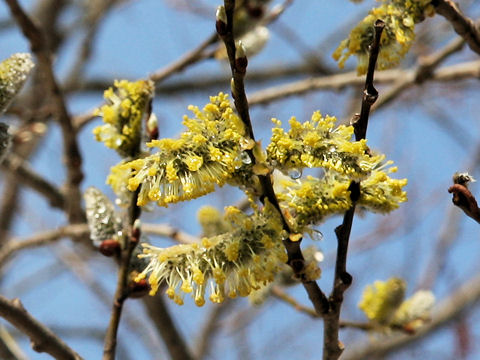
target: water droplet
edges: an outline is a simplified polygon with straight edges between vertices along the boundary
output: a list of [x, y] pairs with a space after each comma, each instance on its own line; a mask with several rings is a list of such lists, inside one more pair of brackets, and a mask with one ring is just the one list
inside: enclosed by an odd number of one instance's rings
[[317, 262], [322, 262], [324, 259], [324, 255], [321, 251], [317, 251], [314, 253], [314, 257]]
[[303, 170], [294, 168], [295, 169], [291, 169], [288, 171], [288, 175], [293, 179], [299, 179], [302, 175], [302, 171]]
[[333, 145], [329, 147], [328, 150], [328, 151], [334, 153], [332, 152], [336, 152], [336, 147]]
[[317, 230], [313, 229], [310, 235], [311, 239], [315, 241], [319, 241], [323, 240], [323, 233]]
[[246, 152], [242, 152], [240, 156], [242, 163], [246, 164], [248, 164], [246, 165], [251, 164], [252, 161], [248, 153]]

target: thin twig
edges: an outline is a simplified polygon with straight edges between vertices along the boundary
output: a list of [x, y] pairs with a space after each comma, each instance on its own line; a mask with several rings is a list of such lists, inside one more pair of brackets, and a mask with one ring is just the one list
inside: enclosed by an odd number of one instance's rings
[[207, 319], [198, 333], [198, 337], [195, 342], [196, 344], [195, 349], [196, 359], [201, 360], [209, 357], [212, 353], [211, 349], [213, 340], [219, 329], [220, 325], [220, 320], [224, 313], [230, 310], [235, 301], [228, 300], [220, 304], [216, 304], [212, 309], [207, 317]]
[[0, 323], [0, 358], [4, 360], [28, 360], [28, 359], [19, 346], [16, 340], [4, 326]]
[[75, 60], [67, 76], [64, 85], [64, 89], [66, 92], [81, 85], [82, 81], [81, 78], [85, 67], [91, 57], [94, 42], [98, 33], [98, 29], [102, 21], [117, 2], [119, 0], [103, 0], [105, 1], [92, 2], [88, 3], [88, 18], [87, 16], [84, 24], [85, 32], [84, 36], [75, 56]]
[[309, 316], [314, 318], [318, 318], [320, 317], [318, 313], [314, 309], [301, 304], [297, 302], [297, 300], [292, 297], [285, 292], [281, 287], [274, 285], [271, 289], [271, 294], [277, 298], [278, 299], [290, 305], [296, 310], [300, 312], [304, 313]]
[[22, 240], [14, 239], [9, 240], [0, 250], [0, 264], [5, 264], [6, 260], [16, 252], [24, 249], [37, 247], [46, 245], [66, 237], [71, 237], [76, 238], [89, 235], [89, 229], [87, 224], [72, 224], [56, 229], [38, 233], [28, 238]]
[[[356, 86], [364, 84], [363, 78], [357, 76], [356, 71], [326, 76], [310, 77], [308, 79], [290, 82], [283, 85], [278, 85], [255, 92], [248, 96], [249, 106], [264, 105], [292, 96], [300, 96], [310, 92], [322, 90], [330, 90], [339, 91], [347, 87]], [[392, 88], [383, 93], [376, 104], [372, 107], [372, 111], [396, 97], [403, 90], [419, 84], [418, 78], [418, 69], [398, 70], [382, 71], [376, 74], [376, 83], [381, 84], [389, 84], [393, 83]], [[480, 60], [476, 60], [447, 66], [438, 69], [425, 80], [432, 82], [448, 82], [480, 77]], [[169, 85], [170, 84], [161, 85], [157, 90], [166, 96], [171, 96], [183, 91], [205, 90], [211, 87], [221, 86], [222, 80], [218, 78], [194, 79]], [[263, 75], [264, 70], [256, 71], [253, 77], [253, 83], [274, 79], [278, 80], [278, 76], [294, 76], [300, 74], [308, 74], [312, 72], [305, 67], [301, 66], [290, 69], [266, 69]], [[94, 119], [93, 110], [74, 116], [75, 129], [80, 129]], [[107, 81], [87, 85], [86, 89], [102, 90], [109, 86]], [[250, 79], [247, 73], [246, 79]], [[398, 83], [402, 85], [397, 88]]]
[[168, 224], [151, 224], [144, 223], [142, 226], [142, 232], [157, 235], [170, 238], [178, 242], [184, 244], [188, 244], [197, 243], [201, 240], [198, 237], [191, 235], [176, 228]]
[[345, 329], [343, 328], [358, 329], [356, 330], [370, 331], [374, 329], [374, 325], [371, 323], [365, 323], [346, 321], [341, 321], [340, 324], [340, 328]]
[[154, 82], [159, 83], [175, 73], [183, 71], [186, 67], [206, 58], [204, 51], [211, 45], [215, 44], [218, 40], [218, 36], [215, 33], [210, 36], [204, 41], [195, 49], [190, 51], [183, 56], [179, 59], [163, 68], [151, 74], [149, 78]]
[[[420, 85], [429, 80], [439, 80], [438, 72], [434, 72], [436, 68], [451, 55], [461, 50], [465, 43], [464, 38], [458, 37], [450, 42], [443, 48], [428, 56], [419, 59], [418, 62], [417, 68], [413, 70], [415, 72], [407, 75], [409, 76], [399, 76], [397, 81], [387, 90], [382, 92], [382, 95], [372, 108], [372, 111], [384, 106], [399, 97], [400, 93], [414, 85]], [[460, 75], [454, 79], [459, 80], [465, 77]], [[377, 82], [381, 81], [381, 76], [377, 78]], [[477, 74], [472, 73], [468, 76], [474, 76]], [[475, 69], [478, 75], [478, 69], [480, 65]], [[466, 67], [461, 70], [465, 70], [469, 67]]]
[[[182, 71], [189, 66], [194, 64], [204, 59], [208, 58], [209, 54], [205, 54], [205, 50], [211, 45], [215, 44], [218, 40], [218, 36], [214, 33], [197, 47], [194, 50], [190, 51], [177, 60], [163, 68], [158, 70], [149, 76], [150, 80], [155, 81], [157, 85], [174, 74]], [[94, 112], [93, 110], [75, 117], [74, 116], [73, 122], [75, 129], [79, 130], [90, 121], [95, 118]], [[107, 87], [103, 87], [104, 90]], [[99, 107], [98, 105], [95, 109]]]
[[193, 360], [194, 358], [191, 354], [182, 336], [176, 326], [168, 310], [168, 308], [161, 296], [151, 297], [149, 296], [143, 299], [148, 311], [149, 317], [153, 322], [160, 333], [167, 349], [172, 360]]
[[66, 106], [60, 87], [59, 87], [53, 71], [52, 54], [48, 46], [45, 35], [42, 29], [37, 26], [24, 11], [16, 0], [5, 0], [8, 5], [13, 16], [20, 27], [24, 35], [29, 41], [32, 52], [36, 55], [38, 62], [39, 69], [45, 77], [46, 83], [55, 108], [57, 117], [62, 131], [64, 147], [64, 159], [67, 170], [67, 180], [65, 185], [66, 197], [66, 209], [70, 222], [75, 223], [84, 222], [84, 215], [80, 205], [81, 203], [81, 194], [79, 186], [83, 178], [81, 167], [82, 160], [76, 137], [76, 133]]
[[436, 12], [446, 18], [452, 25], [457, 34], [464, 38], [470, 48], [479, 55], [480, 53], [480, 32], [474, 21], [463, 14], [452, 0], [433, 0], [432, 3], [435, 7]]
[[[332, 293], [329, 297], [329, 309], [328, 313], [324, 315], [324, 335], [323, 360], [334, 360], [339, 358], [343, 351], [344, 347], [339, 341], [340, 315], [344, 292], [350, 285], [352, 281], [352, 277], [346, 270], [347, 253], [352, 224], [355, 211], [355, 205], [360, 195], [360, 183], [352, 181], [349, 188], [350, 192], [350, 196], [353, 204], [351, 208], [345, 213], [342, 224], [335, 229], [335, 233], [337, 237], [337, 253]], [[371, 46], [369, 62], [363, 94], [362, 105], [360, 113], [353, 123], [356, 141], [365, 139], [368, 124], [370, 109], [378, 97], [378, 93], [374, 86], [373, 81], [377, 58], [380, 48], [380, 38], [385, 25], [383, 21], [377, 20], [374, 25], [375, 33], [373, 42]]]
[[[237, 51], [234, 37], [233, 20], [235, 5], [235, 0], [225, 0], [224, 4], [226, 16], [226, 23], [221, 19], [217, 19], [217, 30], [226, 47], [232, 74], [232, 94], [237, 111], [245, 126], [247, 135], [253, 140], [255, 139], [249, 113], [249, 106], [245, 91], [244, 81], [248, 60], [242, 53], [237, 54]], [[328, 302], [326, 296], [321, 290], [317, 283], [306, 278], [305, 273], [305, 261], [300, 248], [300, 241], [293, 241], [286, 239], [284, 243], [288, 255], [288, 259], [287, 263], [291, 266], [296, 276], [301, 280], [304, 287], [317, 312], [321, 314], [327, 311], [327, 306]], [[262, 193], [260, 199], [263, 203], [266, 199], [276, 208], [282, 219], [283, 227], [288, 233], [292, 232], [282, 213], [269, 175], [258, 175], [262, 189]], [[256, 162], [255, 156], [249, 149], [249, 155], [254, 166]]]
[[[356, 75], [356, 72], [347, 72], [347, 73], [315, 77], [280, 85], [255, 92], [249, 96], [249, 105], [262, 105], [283, 99], [290, 96], [300, 96], [309, 92], [314, 91], [328, 89], [338, 91], [350, 86], [357, 86], [362, 84], [364, 80]], [[480, 61], [476, 60], [448, 66], [437, 69], [428, 80], [440, 82], [455, 81], [472, 78], [479, 77], [480, 73]], [[409, 70], [388, 70], [379, 72], [376, 76], [376, 82], [381, 83], [387, 83], [398, 82], [401, 78], [402, 87], [407, 88], [418, 84], [417, 79], [417, 69], [411, 69]], [[387, 96], [383, 93], [381, 99]]]
[[51, 183], [33, 170], [26, 161], [14, 153], [10, 153], [4, 160], [1, 165], [2, 168], [10, 172], [14, 175], [18, 182], [28, 186], [46, 198], [52, 207], [63, 209], [65, 205], [65, 200], [64, 196], [55, 185]]
[[[125, 245], [121, 252], [119, 260], [119, 269], [117, 279], [117, 284], [108, 328], [105, 337], [103, 356], [102, 360], [114, 360], [116, 351], [117, 335], [124, 303], [128, 296], [128, 282], [129, 268], [133, 252], [139, 241], [141, 232], [139, 228], [133, 227], [134, 223], [139, 217], [141, 210], [137, 204], [137, 200], [139, 189], [132, 194], [129, 208], [128, 223], [124, 228], [124, 233], [128, 235], [125, 241]], [[140, 149], [136, 149], [138, 154]]]
[[[119, 266], [116, 289], [109, 323], [104, 342], [103, 360], [114, 360], [116, 351], [117, 335], [124, 303], [129, 295], [129, 278], [131, 258], [134, 251], [140, 240], [141, 232], [140, 226], [136, 223], [139, 218], [141, 213], [141, 209], [137, 202], [140, 188], [131, 194], [129, 206], [127, 210], [127, 217], [123, 224], [124, 241], [124, 245], [118, 258]], [[135, 159], [141, 154], [140, 141], [137, 146], [131, 150], [129, 157]]]
[[420, 57], [418, 61], [418, 66], [416, 70], [416, 79], [417, 83], [422, 83], [426, 79], [433, 75], [433, 70], [436, 68], [449, 57], [459, 51], [463, 48], [465, 44], [465, 40], [461, 37], [457, 37], [449, 42], [445, 46], [431, 54], [427, 56]]
[[[417, 289], [429, 289], [433, 288], [435, 282], [440, 272], [445, 266], [447, 256], [450, 252], [450, 248], [457, 238], [460, 230], [460, 222], [462, 219], [461, 213], [454, 207], [449, 207], [443, 221], [441, 221], [442, 225], [439, 235], [435, 244], [430, 252], [430, 257], [423, 273], [419, 278]], [[467, 169], [467, 173], [472, 173], [480, 166], [480, 143], [478, 143], [473, 152], [474, 156], [461, 168]]]
[[[77, 278], [107, 309], [111, 306], [111, 292], [105, 288], [104, 284], [100, 280], [95, 270], [89, 263], [91, 256], [91, 252], [81, 251], [84, 250], [78, 247], [74, 249], [61, 243], [59, 243], [52, 249], [58, 260], [58, 264], [61, 264]], [[127, 326], [127, 330], [131, 334], [136, 334], [150, 350], [151, 352], [155, 352], [159, 345], [159, 340], [155, 333], [145, 326], [144, 320], [138, 317], [136, 313], [126, 312], [123, 316], [123, 320]], [[57, 274], [59, 270], [50, 270], [49, 274]], [[106, 331], [102, 329], [102, 341]]]
[[474, 196], [466, 186], [462, 184], [453, 184], [448, 190], [448, 192], [453, 194], [452, 202], [458, 207], [462, 209], [465, 214], [473, 219], [478, 223], [480, 223], [480, 209]]
[[0, 295], [0, 316], [4, 318], [19, 330], [30, 337], [33, 350], [37, 352], [44, 352], [49, 354], [56, 359], [63, 360], [81, 360], [82, 358], [73, 350], [44, 325], [30, 315], [24, 308], [19, 299], [8, 300], [8, 299]]

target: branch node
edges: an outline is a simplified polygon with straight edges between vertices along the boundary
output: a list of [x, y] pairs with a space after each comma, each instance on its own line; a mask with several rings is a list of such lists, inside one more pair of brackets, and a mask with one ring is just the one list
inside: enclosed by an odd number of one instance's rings
[[347, 272], [346, 272], [339, 274], [339, 277], [341, 281], [345, 287], [345, 289], [349, 287], [352, 283], [353, 279], [352, 275]]
[[367, 104], [371, 106], [372, 105], [375, 103], [378, 97], [378, 91], [372, 86], [365, 90], [364, 91], [364, 100]]

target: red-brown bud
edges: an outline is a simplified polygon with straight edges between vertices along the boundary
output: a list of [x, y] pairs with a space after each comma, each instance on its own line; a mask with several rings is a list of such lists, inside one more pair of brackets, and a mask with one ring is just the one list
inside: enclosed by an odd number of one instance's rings
[[110, 257], [114, 255], [119, 253], [121, 249], [120, 243], [117, 240], [113, 239], [109, 239], [102, 241], [102, 242], [99, 247], [99, 252], [105, 256]]
[[224, 6], [220, 6], [217, 8], [216, 15], [216, 30], [219, 36], [223, 36], [226, 35], [227, 31], [227, 18]]
[[139, 298], [145, 296], [150, 290], [150, 286], [146, 279], [141, 279], [143, 280], [135, 281], [131, 281], [129, 284], [129, 297], [132, 298]]

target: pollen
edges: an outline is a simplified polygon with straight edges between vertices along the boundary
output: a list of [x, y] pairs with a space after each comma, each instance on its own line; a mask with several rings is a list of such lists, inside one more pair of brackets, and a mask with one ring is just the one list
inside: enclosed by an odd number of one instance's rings
[[267, 202], [263, 210], [250, 215], [236, 215], [236, 219], [251, 223], [251, 227], [248, 231], [238, 222], [230, 223], [230, 231], [223, 234], [204, 239], [199, 244], [178, 245], [162, 249], [146, 244], [140, 257], [150, 260], [148, 265], [137, 278], [147, 277], [152, 289], [151, 294], [155, 294], [161, 282], [167, 282], [167, 296], [178, 304], [183, 302], [183, 294], [190, 294], [197, 306], [203, 306], [205, 302], [206, 291], [211, 292], [207, 296], [212, 302], [217, 303], [223, 302], [226, 297], [247, 296], [253, 291], [259, 289], [273, 280], [275, 274], [287, 259], [282, 242], [283, 238], [281, 218], [274, 208]]

